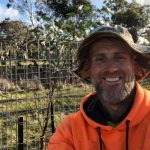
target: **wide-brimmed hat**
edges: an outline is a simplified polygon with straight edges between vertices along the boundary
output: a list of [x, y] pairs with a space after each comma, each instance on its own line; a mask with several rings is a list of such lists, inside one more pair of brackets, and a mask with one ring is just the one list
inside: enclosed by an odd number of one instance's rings
[[99, 39], [105, 38], [105, 37], [109, 38], [110, 37], [119, 38], [127, 44], [133, 51], [137, 56], [136, 59], [137, 63], [136, 64], [135, 75], [136, 81], [142, 80], [143, 79], [149, 74], [150, 70], [150, 46], [147, 46], [136, 44], [133, 39], [131, 35], [127, 29], [126, 28], [119, 25], [111, 26], [105, 26], [103, 25], [95, 30], [86, 38], [82, 41], [78, 49], [77, 54], [78, 67], [77, 68], [74, 72], [84, 80], [90, 83], [91, 82], [90, 75], [89, 67], [89, 63], [87, 63], [87, 56], [89, 53], [89, 49], [91, 45], [92, 44]]

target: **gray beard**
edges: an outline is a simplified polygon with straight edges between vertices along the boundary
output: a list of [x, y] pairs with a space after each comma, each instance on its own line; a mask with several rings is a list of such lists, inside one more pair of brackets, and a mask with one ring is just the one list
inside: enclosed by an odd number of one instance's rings
[[111, 104], [119, 104], [119, 103], [124, 101], [131, 93], [135, 86], [135, 81], [133, 80], [129, 82], [126, 82], [123, 84], [122, 85], [119, 89], [114, 87], [110, 88], [110, 90], [106, 90], [100, 85], [102, 84], [95, 84], [95, 89], [99, 98], [101, 102], [103, 102]]

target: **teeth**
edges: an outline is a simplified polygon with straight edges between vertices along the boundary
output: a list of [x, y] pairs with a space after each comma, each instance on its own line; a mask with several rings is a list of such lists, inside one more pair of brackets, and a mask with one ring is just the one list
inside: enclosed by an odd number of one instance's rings
[[119, 78], [105, 78], [105, 80], [110, 82], [119, 81]]

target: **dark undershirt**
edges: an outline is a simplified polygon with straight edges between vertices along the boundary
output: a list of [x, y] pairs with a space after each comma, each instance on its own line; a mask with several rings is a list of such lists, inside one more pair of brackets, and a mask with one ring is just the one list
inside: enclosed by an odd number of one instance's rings
[[95, 122], [105, 125], [110, 125], [111, 122], [113, 127], [115, 125], [116, 125], [122, 121], [127, 115], [130, 111], [132, 107], [136, 91], [134, 88], [133, 90], [126, 100], [132, 100], [132, 101], [129, 105], [127, 109], [122, 115], [116, 122], [113, 121], [111, 117], [105, 110], [102, 106], [98, 97], [96, 94], [91, 96], [88, 100], [84, 103], [83, 108], [88, 117], [95, 121]]

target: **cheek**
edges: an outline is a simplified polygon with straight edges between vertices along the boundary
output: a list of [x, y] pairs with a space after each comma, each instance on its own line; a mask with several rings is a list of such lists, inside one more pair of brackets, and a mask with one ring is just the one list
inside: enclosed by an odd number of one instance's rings
[[123, 71], [127, 79], [133, 79], [135, 73], [134, 72], [134, 64], [132, 63], [133, 64], [130, 63], [128, 64], [123, 67], [122, 66], [122, 71]]
[[90, 69], [90, 75], [92, 79], [98, 79], [103, 69], [102, 70], [102, 66], [101, 68], [100, 66], [95, 64], [91, 64]]

